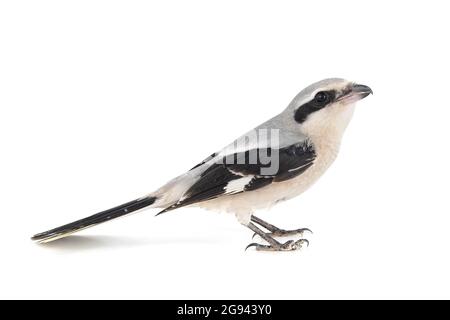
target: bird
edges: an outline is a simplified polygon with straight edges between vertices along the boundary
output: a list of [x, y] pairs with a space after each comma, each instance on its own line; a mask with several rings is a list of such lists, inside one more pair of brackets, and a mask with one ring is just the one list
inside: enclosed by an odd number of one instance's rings
[[[282, 112], [243, 135], [222, 149], [213, 153], [188, 171], [176, 177], [149, 194], [134, 200], [71, 223], [34, 235], [31, 239], [40, 243], [44, 243], [59, 239], [79, 231], [145, 208], [154, 208], [159, 209], [158, 215], [189, 206], [235, 214], [238, 222], [258, 235], [264, 243], [251, 242], [246, 248], [254, 247], [258, 251], [295, 251], [310, 243], [302, 235], [311, 230], [307, 228], [288, 230], [279, 228], [255, 216], [255, 211], [268, 209], [280, 202], [291, 199], [301, 194], [314, 184], [330, 166], [337, 157], [343, 135], [354, 113], [356, 102], [374, 93], [370, 87], [340, 78], [329, 78], [314, 83], [299, 92]], [[297, 236], [297, 240], [284, 241], [279, 238]]]

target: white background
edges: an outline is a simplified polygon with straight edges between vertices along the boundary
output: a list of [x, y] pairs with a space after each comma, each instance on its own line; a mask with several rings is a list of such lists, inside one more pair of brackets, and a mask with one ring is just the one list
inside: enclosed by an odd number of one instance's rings
[[[345, 298], [450, 298], [449, 143], [449, 9], [445, 1], [370, 2], [354, 1], [257, 1], [166, 1], [157, 3], [120, 1], [3, 1], [0, 5], [0, 115], [1, 163], [0, 298]], [[45, 246], [35, 244], [28, 239], [33, 234], [106, 209], [148, 193], [255, 126], [283, 110], [295, 94], [309, 84], [326, 77], [342, 77], [371, 86], [375, 94], [360, 102], [343, 142], [338, 160], [318, 183], [303, 195], [259, 215], [284, 228], [310, 227], [313, 231], [310, 247], [294, 253], [243, 252], [252, 234], [231, 216], [194, 209], [183, 209], [155, 218], [152, 210], [86, 230], [75, 236]]]

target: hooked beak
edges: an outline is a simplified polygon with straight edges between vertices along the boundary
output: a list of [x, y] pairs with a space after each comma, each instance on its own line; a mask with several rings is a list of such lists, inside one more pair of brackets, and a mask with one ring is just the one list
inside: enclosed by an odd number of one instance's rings
[[372, 89], [369, 87], [365, 85], [359, 84], [352, 84], [343, 94], [339, 99], [339, 100], [347, 102], [354, 102], [362, 99], [373, 93]]
[[373, 92], [371, 88], [367, 86], [359, 84], [353, 84], [351, 89], [352, 95], [358, 95], [360, 99], [362, 99], [366, 97], [370, 94], [373, 94]]

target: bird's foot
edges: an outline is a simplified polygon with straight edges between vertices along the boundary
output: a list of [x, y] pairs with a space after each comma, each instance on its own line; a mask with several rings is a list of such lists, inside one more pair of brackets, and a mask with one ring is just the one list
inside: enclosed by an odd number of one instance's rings
[[[245, 248], [247, 249], [254, 246], [257, 251], [292, 251], [300, 249], [305, 242], [309, 247], [309, 241], [303, 238], [303, 234], [307, 231], [312, 233], [310, 229], [305, 228], [293, 230], [285, 230], [281, 229], [262, 220], [254, 216], [250, 219], [264, 228], [270, 232], [265, 232], [251, 222], [246, 226], [258, 235], [269, 244], [267, 245], [263, 245], [256, 243], [252, 243]], [[301, 235], [299, 240], [290, 240], [282, 244], [273, 237], [282, 237], [286, 236], [299, 235]]]
[[258, 251], [294, 251], [302, 248], [302, 245], [306, 243], [307, 246], [309, 246], [309, 241], [306, 239], [300, 239], [296, 241], [290, 240], [282, 244], [281, 243], [268, 245], [263, 245], [256, 243], [252, 243], [247, 246], [245, 250], [246, 250], [251, 247], [256, 247], [254, 248]]
[[[275, 228], [277, 229], [274, 229], [270, 232], [265, 234], [272, 237], [284, 237], [298, 235], [301, 237], [303, 236], [305, 232], [308, 232], [312, 234], [312, 232], [311, 230], [307, 228], [303, 228], [292, 230], [286, 230]], [[257, 233], [255, 232], [252, 237], [252, 239], [259, 233]]]

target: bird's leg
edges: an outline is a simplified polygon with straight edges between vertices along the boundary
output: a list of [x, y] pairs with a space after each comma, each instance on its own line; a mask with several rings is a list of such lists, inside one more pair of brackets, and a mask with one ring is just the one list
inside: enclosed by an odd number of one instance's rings
[[[298, 235], [303, 236], [304, 232], [308, 232], [312, 233], [311, 229], [305, 228], [298, 229], [292, 230], [287, 230], [281, 229], [253, 215], [251, 217], [251, 221], [252, 221], [270, 231], [269, 235], [273, 237], [283, 237], [287, 236]], [[259, 233], [254, 233], [253, 237]]]
[[284, 243], [280, 243], [271, 236], [260, 229], [254, 224], [250, 222], [247, 226], [253, 231], [257, 234], [263, 239], [269, 243], [269, 245], [263, 245], [256, 243], [252, 243], [247, 246], [246, 249], [250, 247], [255, 247], [259, 251], [292, 251], [301, 248], [302, 244], [305, 243], [309, 244], [307, 239], [301, 239], [297, 241], [290, 240]]

